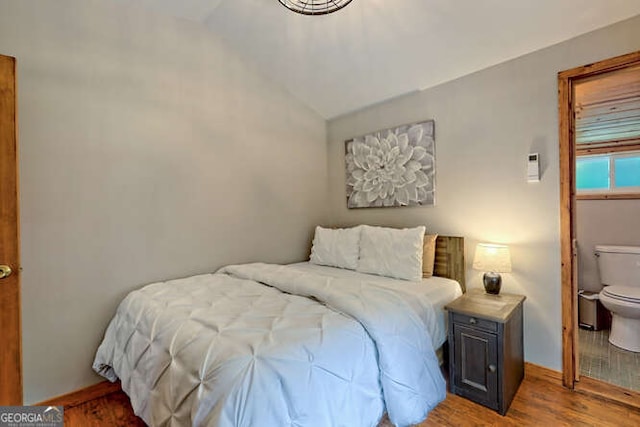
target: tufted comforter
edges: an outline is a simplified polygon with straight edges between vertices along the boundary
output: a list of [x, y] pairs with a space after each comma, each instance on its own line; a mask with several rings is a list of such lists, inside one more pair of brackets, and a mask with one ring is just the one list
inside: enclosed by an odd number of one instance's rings
[[151, 426], [350, 426], [376, 426], [385, 410], [393, 424], [404, 427], [422, 421], [433, 407], [445, 398], [445, 385], [426, 325], [433, 321], [434, 311], [428, 303], [398, 289], [392, 290], [364, 280], [350, 280], [309, 273], [285, 266], [262, 264], [227, 266], [217, 273], [152, 284], [131, 293], [122, 301], [97, 352], [93, 366], [96, 371], [111, 381], [121, 380], [123, 390], [130, 396], [134, 411]]

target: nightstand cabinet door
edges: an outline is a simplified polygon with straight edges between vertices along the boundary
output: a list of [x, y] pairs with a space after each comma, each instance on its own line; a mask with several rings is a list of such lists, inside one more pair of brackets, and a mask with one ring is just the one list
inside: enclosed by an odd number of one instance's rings
[[453, 323], [453, 327], [455, 360], [457, 361], [454, 368], [453, 385], [456, 393], [464, 396], [493, 409], [498, 410], [498, 344], [496, 334], [490, 333]]

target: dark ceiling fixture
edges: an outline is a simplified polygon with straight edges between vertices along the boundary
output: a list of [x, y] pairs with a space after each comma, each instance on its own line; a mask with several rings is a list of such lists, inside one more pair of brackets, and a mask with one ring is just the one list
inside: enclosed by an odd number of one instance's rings
[[322, 15], [331, 13], [341, 9], [348, 5], [353, 0], [277, 0], [285, 7], [294, 12], [306, 15]]

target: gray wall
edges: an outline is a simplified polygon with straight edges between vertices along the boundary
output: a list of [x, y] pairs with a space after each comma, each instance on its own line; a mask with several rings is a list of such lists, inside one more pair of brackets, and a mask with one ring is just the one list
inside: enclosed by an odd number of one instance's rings
[[[465, 236], [469, 287], [481, 287], [481, 272], [470, 269], [476, 242], [500, 242], [510, 244], [512, 251], [513, 273], [503, 275], [503, 292], [525, 293], [525, 360], [557, 370], [561, 370], [561, 312], [559, 202], [559, 173], [557, 75], [559, 71], [640, 49], [640, 15], [629, 20], [421, 92], [412, 94], [330, 121], [328, 126], [330, 195], [332, 220], [337, 225], [364, 223], [398, 226], [426, 225], [430, 231]], [[436, 119], [437, 204], [433, 207], [350, 210], [346, 209], [344, 158], [344, 140], [375, 130], [425, 119]], [[526, 182], [526, 157], [529, 152], [540, 152], [542, 165], [542, 181], [530, 184]]]
[[579, 251], [578, 266], [578, 278], [579, 288], [595, 292], [599, 292], [602, 288], [598, 272], [594, 249], [596, 245], [625, 245], [640, 246], [640, 200], [577, 200], [577, 235]]
[[197, 24], [155, 14], [121, 2], [120, 6], [97, 0], [21, 1], [0, 0], [0, 53], [17, 57], [18, 69], [23, 287], [23, 336], [25, 403], [32, 403], [81, 388], [101, 380], [91, 370], [94, 353], [111, 316], [126, 293], [148, 282], [212, 271], [223, 264], [253, 261], [290, 262], [308, 257], [308, 245], [313, 226], [327, 220], [326, 121], [251, 69], [211, 34]]

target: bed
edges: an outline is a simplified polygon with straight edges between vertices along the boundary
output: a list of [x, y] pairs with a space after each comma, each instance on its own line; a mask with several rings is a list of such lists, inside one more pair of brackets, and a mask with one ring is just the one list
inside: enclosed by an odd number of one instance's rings
[[436, 244], [434, 277], [412, 282], [308, 263], [273, 265], [258, 263], [224, 267], [216, 273], [151, 284], [129, 294], [120, 305], [97, 352], [93, 367], [99, 374], [112, 381], [120, 380], [123, 389], [130, 398], [135, 413], [151, 426], [377, 426], [385, 412], [396, 426], [406, 426], [422, 421], [431, 409], [445, 398], [446, 391], [436, 354], [446, 340], [446, 318], [442, 307], [464, 292], [463, 238], [439, 236]]

